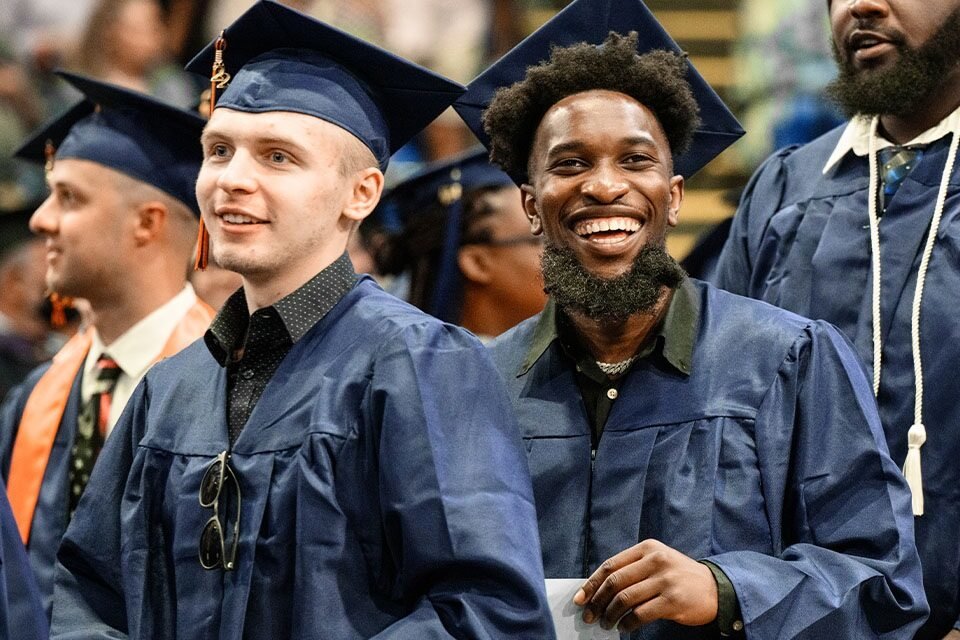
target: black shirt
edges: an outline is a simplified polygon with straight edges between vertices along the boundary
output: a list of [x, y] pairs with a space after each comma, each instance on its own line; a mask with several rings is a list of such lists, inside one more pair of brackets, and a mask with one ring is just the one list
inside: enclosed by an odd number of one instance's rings
[[204, 338], [208, 348], [220, 365], [227, 368], [228, 377], [227, 412], [230, 443], [234, 443], [280, 363], [295, 343], [323, 318], [356, 283], [357, 277], [348, 256], [344, 254], [299, 288], [274, 304], [249, 314], [243, 288], [229, 298], [213, 321]]

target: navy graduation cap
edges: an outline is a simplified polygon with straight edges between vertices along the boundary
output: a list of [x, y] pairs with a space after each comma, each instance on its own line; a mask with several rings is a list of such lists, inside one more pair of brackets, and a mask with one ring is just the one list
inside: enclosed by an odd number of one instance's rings
[[222, 63], [210, 79], [223, 91], [215, 105], [246, 112], [288, 111], [311, 115], [333, 123], [356, 136], [372, 151], [383, 171], [387, 167], [389, 156], [426, 126], [464, 92], [464, 87], [356, 37], [270, 0], [262, 0], [253, 6], [187, 64], [187, 70], [210, 77], [219, 52]]
[[84, 99], [64, 113], [41, 126], [15, 153], [16, 157], [50, 166], [58, 159], [79, 159], [92, 161], [154, 186], [180, 201], [199, 216], [195, 193], [195, 184], [202, 159], [200, 136], [205, 120], [197, 114], [182, 110], [140, 93], [72, 73], [57, 71], [59, 75], [85, 95]]
[[435, 265], [433, 286], [425, 311], [445, 321], [458, 323], [461, 289], [462, 285], [458, 264], [458, 255], [462, 242], [463, 197], [467, 192], [488, 187], [501, 187], [514, 184], [508, 175], [489, 163], [486, 150], [479, 148], [429, 165], [398, 184], [386, 194], [372, 216], [388, 231], [398, 232], [416, 217], [439, 208], [444, 212], [442, 238], [439, 256]]
[[[455, 108], [473, 132], [484, 145], [490, 144], [482, 125], [482, 114], [499, 88], [509, 86], [525, 78], [527, 68], [548, 60], [553, 46], [564, 47], [583, 42], [600, 45], [611, 31], [625, 35], [633, 30], [639, 34], [637, 54], [659, 49], [682, 53], [679, 47], [640, 0], [575, 0], [471, 82], [466, 93], [455, 103]], [[700, 109], [701, 124], [695, 133], [687, 151], [674, 158], [675, 171], [687, 179], [745, 133], [739, 123], [712, 88], [690, 63], [687, 73], [687, 78]]]

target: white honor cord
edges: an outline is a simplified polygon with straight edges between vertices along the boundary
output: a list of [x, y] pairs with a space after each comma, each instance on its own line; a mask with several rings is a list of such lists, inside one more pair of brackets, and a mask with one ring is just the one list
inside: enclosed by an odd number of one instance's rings
[[[911, 318], [911, 347], [914, 365], [915, 387], [914, 423], [908, 431], [908, 451], [903, 470], [912, 494], [913, 515], [923, 515], [924, 510], [920, 450], [926, 440], [926, 432], [922, 419], [923, 397], [923, 379], [920, 342], [920, 314], [925, 277], [945, 205], [946, 197], [960, 141], [960, 110], [951, 115], [950, 129], [952, 138], [924, 250], [918, 271]], [[879, 229], [877, 210], [878, 199], [877, 132], [879, 117], [874, 117], [870, 129], [869, 150], [870, 180], [869, 217], [871, 240], [873, 280], [872, 297], [872, 317], [874, 366], [873, 381], [875, 395], [879, 392], [882, 347], [880, 331], [880, 302], [881, 280]]]

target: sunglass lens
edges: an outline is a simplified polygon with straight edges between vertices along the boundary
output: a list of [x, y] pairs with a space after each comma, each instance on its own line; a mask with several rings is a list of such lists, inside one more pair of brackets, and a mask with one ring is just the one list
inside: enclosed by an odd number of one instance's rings
[[200, 485], [200, 493], [199, 497], [201, 506], [206, 507], [210, 507], [218, 497], [223, 479], [223, 462], [217, 459], [206, 471]]
[[206, 524], [203, 529], [201, 534], [199, 546], [199, 553], [201, 565], [206, 569], [213, 569], [218, 567], [222, 564], [223, 541], [223, 537], [220, 525], [216, 517], [212, 517]]

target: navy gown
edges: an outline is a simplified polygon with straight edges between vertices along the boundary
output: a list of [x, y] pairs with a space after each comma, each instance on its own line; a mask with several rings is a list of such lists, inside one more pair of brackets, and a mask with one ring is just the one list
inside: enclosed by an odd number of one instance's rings
[[[801, 148], [788, 148], [773, 155], [757, 172], [747, 187], [718, 267], [715, 283], [733, 292], [761, 299], [808, 317], [824, 319], [839, 327], [852, 341], [868, 369], [872, 369], [871, 256], [868, 223], [868, 196], [869, 168], [866, 159], [849, 153], [825, 175], [822, 171], [842, 134], [842, 127]], [[960, 397], [957, 364], [960, 354], [960, 206], [960, 167], [957, 163], [951, 176], [944, 211], [926, 278], [920, 329], [924, 384], [923, 415], [928, 440], [921, 450], [925, 513], [916, 518], [917, 545], [924, 565], [924, 582], [931, 609], [930, 622], [919, 637], [939, 639], [960, 622]], [[911, 347], [911, 314], [917, 274], [945, 164], [950, 138], [946, 137], [930, 145], [921, 160], [889, 201], [880, 223], [882, 371], [878, 401], [882, 424], [893, 459], [902, 466], [907, 453], [907, 432], [914, 421], [915, 378]]]
[[198, 536], [213, 510], [200, 507], [198, 494], [202, 476], [218, 453], [229, 448], [226, 417], [226, 374], [201, 341], [153, 367], [137, 390], [105, 448], [61, 546], [52, 626], [54, 638], [104, 637], [220, 639], [255, 638], [551, 638], [553, 634], [544, 589], [531, 487], [522, 447], [501, 380], [480, 343], [463, 330], [441, 323], [383, 292], [368, 278], [364, 278], [286, 354], [231, 450], [230, 460], [243, 494], [236, 571], [203, 570], [198, 559]]
[[[533, 479], [546, 577], [587, 577], [608, 557], [652, 537], [696, 559], [708, 559], [720, 567], [734, 585], [748, 639], [906, 638], [921, 624], [926, 612], [906, 484], [887, 452], [869, 384], [850, 345], [836, 329], [689, 279], [677, 290], [700, 310], [689, 376], [650, 358], [638, 360], [622, 380], [594, 456], [590, 425], [577, 385], [575, 368], [556, 339], [526, 373], [522, 369], [538, 317], [526, 321], [491, 343], [495, 361], [506, 379], [524, 438]], [[665, 640], [718, 637], [715, 628], [694, 628], [661, 621], [646, 625], [629, 637]]]

